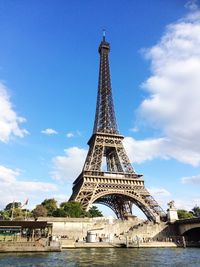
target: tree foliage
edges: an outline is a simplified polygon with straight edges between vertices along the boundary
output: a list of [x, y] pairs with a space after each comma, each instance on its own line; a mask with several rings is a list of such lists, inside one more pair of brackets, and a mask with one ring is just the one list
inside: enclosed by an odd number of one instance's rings
[[187, 211], [183, 209], [177, 210], [178, 214], [178, 218], [181, 219], [191, 218], [196, 217], [200, 217], [200, 207], [196, 205], [196, 206], [193, 207], [191, 211]]
[[10, 220], [10, 215], [11, 215], [10, 211], [5, 210], [1, 210], [0, 212], [0, 216], [1, 220]]
[[12, 216], [13, 218], [11, 219], [16, 220], [24, 220], [25, 218], [25, 213], [20, 207], [18, 208], [13, 209]]
[[196, 217], [200, 217], [200, 207], [196, 205], [192, 210], [192, 212], [195, 218]]
[[57, 201], [53, 198], [49, 199], [45, 199], [41, 204], [42, 205], [46, 208], [47, 212], [47, 216], [53, 216], [53, 214], [57, 209], [58, 208], [57, 205]]
[[[57, 206], [57, 201], [53, 198], [49, 199], [45, 199], [41, 204], [36, 206], [31, 212], [27, 210], [22, 208], [21, 202], [12, 202], [7, 204], [4, 210], [0, 210], [0, 220], [10, 220], [12, 216], [14, 220], [22, 220], [32, 215], [34, 218], [50, 216], [57, 217], [70, 217], [74, 218], [89, 217], [101, 217], [103, 216], [102, 212], [97, 209], [96, 205], [91, 207], [88, 212], [84, 210], [79, 202], [72, 201], [68, 202], [64, 202], [60, 204], [60, 207]], [[200, 217], [200, 207], [196, 205], [191, 211], [189, 211], [182, 209], [178, 209], [178, 218], [181, 219], [191, 218], [196, 217]]]
[[21, 202], [10, 202], [12, 203], [8, 203], [4, 209], [0, 211], [0, 215], [1, 219], [6, 220], [23, 220], [27, 218], [31, 217], [31, 214], [32, 215], [30, 211], [26, 209], [22, 209], [22, 207]]
[[65, 202], [61, 203], [60, 208], [64, 210], [65, 214], [65, 217], [69, 217], [76, 218], [85, 217], [87, 214], [83, 209], [80, 203], [78, 202], [72, 201], [68, 201], [70, 202]]
[[57, 201], [53, 198], [50, 199], [45, 199], [42, 203], [38, 205], [30, 212], [27, 210], [22, 208], [21, 202], [17, 202], [9, 203], [6, 206], [4, 210], [0, 211], [0, 219], [6, 220], [10, 220], [12, 216], [14, 220], [24, 220], [25, 218], [33, 216], [34, 218], [50, 216], [57, 217], [69, 217], [73, 218], [90, 217], [101, 217], [103, 216], [102, 212], [98, 210], [97, 206], [92, 206], [87, 213], [83, 208], [82, 209], [81, 203], [73, 201], [65, 202], [61, 203], [59, 207], [57, 205]]
[[8, 203], [6, 206], [4, 210], [7, 211], [14, 209], [21, 208], [22, 204], [21, 206], [21, 202], [10, 202], [12, 203]]
[[48, 213], [47, 209], [42, 205], [40, 204], [41, 205], [37, 205], [36, 207], [32, 212], [34, 218], [42, 217], [46, 217]]
[[93, 206], [89, 209], [89, 213], [88, 211], [90, 217], [102, 217], [103, 216], [102, 212], [98, 210], [99, 209], [95, 206]]
[[53, 212], [53, 217], [68, 217], [68, 216], [64, 209], [60, 208], [56, 208], [58, 209]]
[[179, 209], [178, 211], [177, 209], [178, 217], [179, 219], [183, 219], [192, 218], [194, 217], [192, 212], [190, 210], [189, 212], [183, 209]]

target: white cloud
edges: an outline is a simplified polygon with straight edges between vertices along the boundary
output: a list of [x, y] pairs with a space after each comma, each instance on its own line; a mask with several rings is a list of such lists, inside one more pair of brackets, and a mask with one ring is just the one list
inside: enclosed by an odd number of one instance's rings
[[67, 138], [75, 137], [73, 136], [75, 135], [71, 132], [70, 132], [66, 134]]
[[155, 156], [159, 156], [162, 157], [162, 154], [160, 150], [161, 145], [165, 142], [165, 139], [162, 138], [158, 139], [137, 140], [131, 137], [126, 137], [123, 142], [128, 155], [129, 155], [130, 161], [133, 162], [140, 163], [146, 160], [152, 160]]
[[198, 9], [197, 0], [189, 0], [185, 5], [185, 7], [193, 11]]
[[70, 196], [71, 195], [63, 194], [57, 194], [55, 195], [54, 196], [54, 197], [56, 200], [58, 204], [58, 205], [62, 203], [63, 202], [67, 202], [69, 200]]
[[200, 184], [200, 175], [196, 175], [198, 176], [183, 177], [181, 178], [181, 182], [184, 184]]
[[24, 117], [19, 117], [13, 109], [13, 108], [12, 104], [10, 100], [10, 96], [8, 94], [6, 86], [1, 82], [0, 83], [0, 140], [1, 142], [8, 143], [10, 139], [12, 136], [16, 136], [21, 138], [28, 134], [28, 131], [20, 128], [20, 124], [26, 121]]
[[46, 129], [41, 131], [41, 133], [48, 135], [52, 135], [57, 134], [57, 131], [53, 129], [49, 128]]
[[9, 184], [15, 182], [16, 178], [19, 174], [19, 171], [17, 170], [13, 170], [5, 167], [1, 165], [0, 166], [0, 183], [5, 183]]
[[160, 187], [160, 188], [154, 187], [147, 188], [148, 192], [149, 191], [151, 195], [162, 209], [165, 211], [166, 211], [168, 207], [167, 208], [167, 203], [168, 203], [172, 200], [171, 197], [172, 197], [170, 192], [164, 188]]
[[190, 210], [193, 208], [194, 208], [195, 205], [200, 206], [200, 198], [189, 198], [191, 199], [185, 198], [186, 199], [182, 198], [180, 199], [178, 198], [173, 200], [175, 201], [175, 207], [178, 209], [184, 209], [189, 211]]
[[132, 128], [129, 130], [132, 132], [138, 132], [139, 130], [140, 129], [136, 126]]
[[76, 132], [78, 136], [82, 136], [82, 135], [81, 131], [77, 130]]
[[13, 201], [18, 201], [23, 202], [28, 197], [31, 203], [35, 202], [35, 204], [38, 204], [37, 200], [41, 201], [47, 197], [49, 193], [51, 193], [57, 191], [57, 187], [55, 184], [51, 183], [42, 182], [26, 181], [22, 181], [18, 179], [17, 179], [20, 174], [19, 170], [14, 170], [1, 165], [0, 166], [0, 197], [1, 195], [0, 202], [0, 207], [4, 209], [5, 205]]
[[148, 188], [148, 189], [152, 196], [159, 197], [159, 196], [164, 197], [168, 196], [167, 197], [171, 195], [171, 193], [165, 189], [163, 188], [156, 188], [152, 187], [154, 188]]
[[[157, 138], [139, 141], [129, 138], [124, 141], [128, 143], [130, 154], [139, 153], [136, 156], [136, 161], [141, 162], [148, 159], [152, 159], [157, 157], [166, 158], [173, 158], [182, 162], [196, 166], [200, 165], [200, 144], [199, 140], [200, 132], [200, 125], [199, 121], [200, 115], [200, 92], [199, 88], [200, 82], [200, 11], [194, 7], [188, 16], [168, 26], [160, 41], [153, 47], [145, 51], [145, 55], [151, 62], [152, 75], [141, 86], [150, 94], [141, 104], [138, 110], [139, 117], [139, 121], [145, 122], [148, 126], [159, 131], [162, 138]], [[138, 153], [135, 149], [138, 149]]]
[[168, 159], [172, 158], [177, 160], [178, 161], [193, 165], [194, 166], [198, 166], [200, 163], [200, 158], [199, 153], [189, 149], [186, 152], [185, 148], [176, 143], [173, 143], [172, 140], [165, 138], [160, 138], [140, 140], [137, 140], [131, 137], [126, 137], [124, 140], [124, 146], [129, 156], [131, 162], [141, 163], [147, 160], [152, 160], [156, 158]]
[[52, 173], [52, 177], [55, 179], [60, 180], [68, 180], [72, 181], [76, 179], [79, 174], [81, 173], [86, 156], [87, 152], [87, 150], [78, 148], [79, 147], [72, 147], [70, 148], [64, 150], [64, 151], [66, 155], [62, 156], [58, 156], [54, 158], [53, 159], [54, 168]]

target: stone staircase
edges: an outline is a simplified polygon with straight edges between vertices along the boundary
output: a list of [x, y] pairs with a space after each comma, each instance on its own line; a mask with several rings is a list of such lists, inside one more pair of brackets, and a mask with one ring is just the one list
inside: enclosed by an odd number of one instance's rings
[[136, 225], [131, 227], [127, 233], [126, 236], [131, 239], [135, 239], [139, 238], [144, 240], [161, 241], [167, 237], [169, 236], [169, 231], [168, 224], [164, 222], [157, 223], [146, 221], [147, 222], [140, 223]]

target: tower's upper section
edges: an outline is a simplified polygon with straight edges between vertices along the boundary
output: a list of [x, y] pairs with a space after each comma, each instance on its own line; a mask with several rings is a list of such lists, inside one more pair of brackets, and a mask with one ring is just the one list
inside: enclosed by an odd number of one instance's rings
[[113, 102], [111, 84], [110, 74], [109, 63], [109, 59], [108, 55], [110, 50], [110, 44], [106, 41], [105, 37], [105, 33], [104, 32], [103, 39], [101, 42], [98, 50], [100, 55], [99, 78], [98, 85], [98, 89], [97, 102], [95, 120], [93, 131], [94, 134], [98, 132], [105, 133], [118, 134], [117, 124], [116, 121]]

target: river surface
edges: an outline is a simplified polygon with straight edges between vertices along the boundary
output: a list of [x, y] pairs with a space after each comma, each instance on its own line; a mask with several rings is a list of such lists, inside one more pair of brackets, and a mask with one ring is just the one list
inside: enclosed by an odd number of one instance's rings
[[0, 267], [41, 267], [63, 267], [61, 266], [69, 267], [102, 266], [118, 266], [127, 267], [131, 266], [148, 267], [158, 267], [167, 266], [174, 267], [178, 266], [185, 267], [189, 266], [192, 267], [200, 266], [200, 248], [185, 248], [187, 249], [179, 248], [131, 248], [88, 248], [84, 249], [71, 249], [60, 252], [44, 253], [0, 253]]

